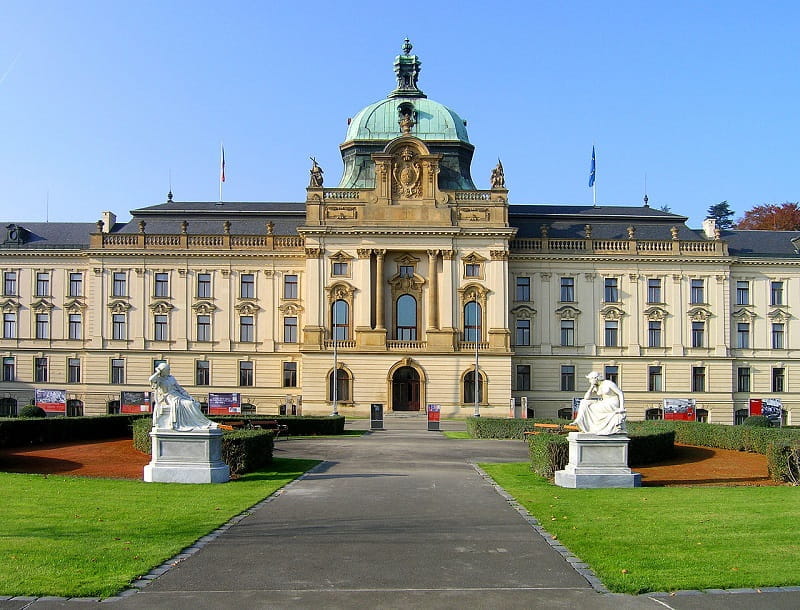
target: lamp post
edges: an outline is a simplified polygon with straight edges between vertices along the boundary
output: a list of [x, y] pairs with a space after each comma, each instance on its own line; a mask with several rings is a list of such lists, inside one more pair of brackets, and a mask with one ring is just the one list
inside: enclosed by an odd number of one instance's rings
[[337, 329], [334, 322], [333, 331], [333, 363], [332, 395], [332, 416], [339, 416], [337, 403], [338, 395], [338, 362], [337, 339]]
[[479, 391], [479, 331], [480, 327], [479, 312], [479, 305], [477, 299], [474, 302], [475, 325], [474, 329], [475, 351], [474, 384], [474, 417], [480, 417], [480, 413], [479, 404], [480, 400]]

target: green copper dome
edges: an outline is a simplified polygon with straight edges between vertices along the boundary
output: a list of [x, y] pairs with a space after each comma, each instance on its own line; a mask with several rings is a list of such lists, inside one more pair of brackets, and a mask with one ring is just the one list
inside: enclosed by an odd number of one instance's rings
[[470, 144], [464, 120], [452, 110], [440, 103], [429, 99], [416, 85], [422, 64], [417, 55], [411, 55], [412, 44], [406, 38], [402, 55], [395, 57], [394, 68], [397, 79], [397, 86], [386, 99], [375, 102], [358, 112], [350, 121], [345, 140], [340, 147], [345, 167], [339, 188], [375, 188], [374, 165], [370, 155], [381, 151], [389, 142], [403, 135], [409, 135], [424, 141], [431, 153], [442, 155], [438, 177], [439, 188], [446, 190], [475, 190], [470, 174], [470, 168], [474, 147]]

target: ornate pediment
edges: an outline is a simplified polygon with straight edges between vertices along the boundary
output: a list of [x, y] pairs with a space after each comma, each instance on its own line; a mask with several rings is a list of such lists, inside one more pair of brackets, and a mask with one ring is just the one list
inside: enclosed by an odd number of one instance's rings
[[241, 315], [253, 315], [261, 309], [257, 304], [251, 301], [244, 301], [237, 303], [234, 307], [239, 313]]
[[555, 310], [555, 315], [560, 319], [576, 319], [581, 313], [581, 311], [575, 307], [570, 305], [565, 305]]
[[148, 306], [154, 314], [167, 314], [174, 309], [173, 305], [166, 301], [161, 300], [153, 302]]
[[419, 153], [416, 148], [410, 145], [405, 145], [392, 156], [392, 195], [397, 198], [408, 199], [418, 199], [422, 197], [422, 169], [420, 164]]
[[425, 279], [416, 274], [409, 276], [402, 276], [398, 274], [388, 281], [394, 293], [413, 292], [417, 292], [421, 291], [422, 287], [425, 283]]
[[607, 320], [620, 320], [626, 313], [619, 307], [612, 305], [608, 306], [604, 307], [599, 312], [602, 319]]
[[744, 308], [740, 308], [731, 315], [734, 319], [746, 321], [751, 322], [756, 318], [756, 314], [752, 311], [748, 309]]
[[477, 301], [485, 305], [489, 293], [488, 289], [478, 284], [470, 284], [458, 290], [461, 297], [461, 302], [466, 303], [472, 301]]
[[50, 311], [54, 308], [54, 304], [50, 301], [43, 298], [38, 299], [31, 303], [31, 308], [34, 312], [41, 313], [45, 313]]
[[479, 254], [475, 252], [470, 252], [472, 253], [466, 255], [461, 258], [465, 264], [478, 264], [486, 261], [487, 259]]
[[768, 313], [767, 317], [774, 322], [781, 323], [785, 323], [792, 317], [787, 311], [777, 308]]
[[128, 312], [132, 307], [127, 301], [123, 300], [114, 300], [109, 303], [108, 307], [111, 311], [111, 312], [116, 314]]
[[63, 309], [71, 313], [79, 313], [86, 309], [87, 305], [83, 302], [78, 299], [70, 299], [64, 303]]
[[658, 306], [650, 307], [643, 312], [646, 319], [651, 321], [664, 320], [669, 315], [667, 311], [663, 308]]
[[395, 257], [394, 259], [399, 266], [413, 266], [420, 262], [420, 259], [414, 256], [409, 253], [404, 253]]
[[698, 322], [703, 321], [707, 321], [711, 316], [712, 318], [712, 314], [707, 308], [701, 307], [695, 307], [689, 310], [687, 314], [690, 320]]
[[512, 315], [519, 319], [531, 319], [535, 317], [537, 313], [537, 311], [531, 307], [526, 305], [522, 305], [517, 307], [516, 307], [511, 310]]
[[354, 257], [341, 250], [333, 254], [329, 257], [331, 261], [340, 262], [353, 260]]
[[4, 313], [11, 313], [15, 312], [19, 310], [21, 306], [16, 300], [12, 299], [7, 299], [4, 301], [0, 302], [0, 307]]
[[277, 308], [283, 315], [294, 316], [299, 315], [304, 309], [302, 306], [296, 303], [284, 303]]
[[194, 311], [198, 314], [206, 315], [212, 313], [217, 310], [217, 306], [209, 301], [203, 300], [195, 303], [191, 306]]
[[352, 301], [355, 290], [353, 286], [345, 282], [339, 282], [328, 288], [328, 298], [329, 304], [339, 300], [344, 300], [352, 303]]

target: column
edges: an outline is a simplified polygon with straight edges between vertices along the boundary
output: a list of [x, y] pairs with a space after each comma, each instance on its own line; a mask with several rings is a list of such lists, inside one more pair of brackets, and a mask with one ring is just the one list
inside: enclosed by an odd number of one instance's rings
[[439, 318], [438, 279], [438, 250], [428, 250], [428, 270], [430, 284], [429, 289], [429, 300], [428, 329], [439, 330]]
[[375, 289], [376, 299], [376, 330], [385, 330], [384, 297], [384, 261], [386, 250], [380, 249], [375, 251], [376, 257], [376, 285]]

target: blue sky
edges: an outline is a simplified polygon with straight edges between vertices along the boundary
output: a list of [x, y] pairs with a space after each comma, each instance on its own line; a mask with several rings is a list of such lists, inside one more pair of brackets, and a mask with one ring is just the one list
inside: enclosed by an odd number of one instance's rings
[[0, 11], [0, 221], [95, 221], [106, 208], [127, 220], [129, 210], [164, 202], [170, 183], [178, 201], [217, 201], [220, 144], [224, 140], [227, 171], [224, 198], [230, 201], [304, 201], [311, 154], [325, 170], [326, 185], [337, 185], [342, 169], [339, 149], [348, 121], [360, 108], [387, 95], [395, 85], [392, 63], [407, 35], [423, 63], [419, 84], [429, 97], [449, 106], [468, 121], [470, 140], [477, 147], [471, 174], [479, 188], [488, 188], [490, 170], [501, 157], [512, 203], [588, 204], [593, 200], [588, 175], [592, 143], [596, 145], [598, 204], [641, 205], [646, 180], [651, 207], [668, 206], [698, 228], [708, 206], [727, 199], [738, 216], [756, 204], [799, 200], [795, 153], [800, 142], [798, 69], [800, 6], [795, 2], [439, 2], [380, 5], [373, 2], [37, 1], [3, 0]]

